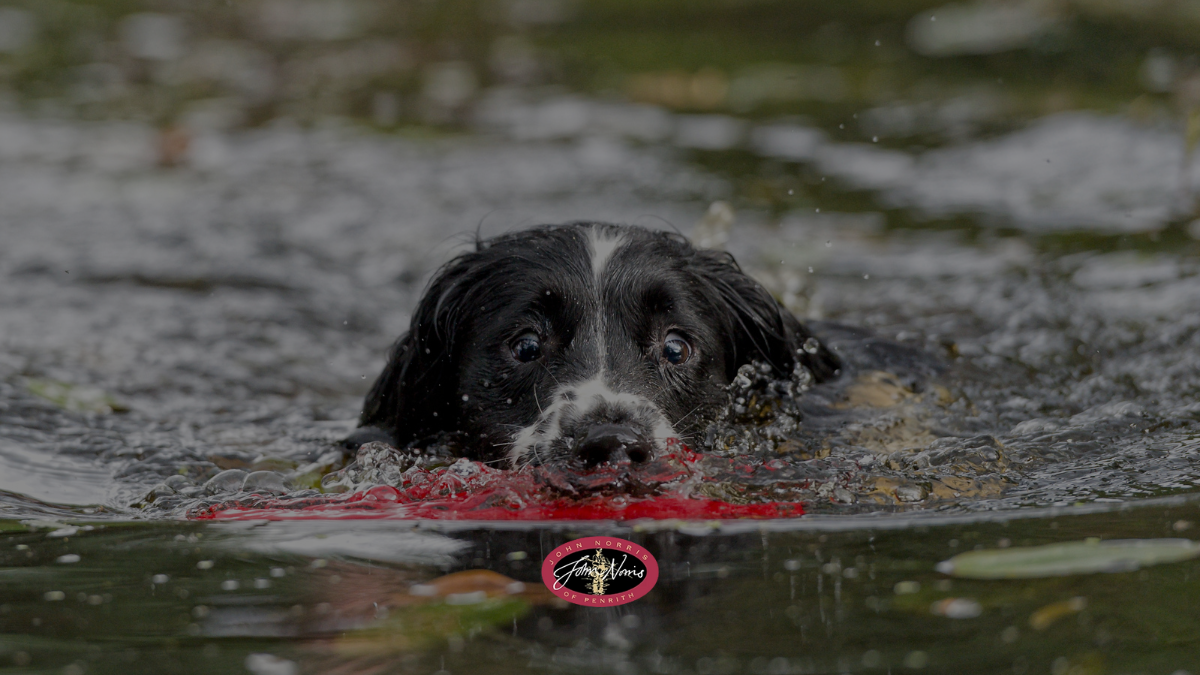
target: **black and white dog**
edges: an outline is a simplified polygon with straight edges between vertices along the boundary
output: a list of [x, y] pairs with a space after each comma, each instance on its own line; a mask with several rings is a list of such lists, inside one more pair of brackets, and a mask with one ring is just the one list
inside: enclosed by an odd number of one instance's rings
[[682, 236], [630, 226], [586, 222], [540, 227], [478, 242], [475, 251], [458, 256], [443, 267], [429, 285], [412, 318], [410, 330], [393, 346], [386, 366], [366, 397], [358, 432], [347, 441], [351, 446], [382, 437], [398, 447], [421, 443], [451, 431], [470, 440], [463, 453], [480, 460], [506, 460], [513, 466], [538, 464], [585, 468], [605, 463], [644, 463], [662, 451], [671, 438], [694, 443], [710, 415], [728, 399], [724, 391], [745, 363], [767, 363], [781, 380], [806, 367], [818, 382], [834, 377], [840, 363], [824, 346], [815, 346], [809, 331], [725, 253], [695, 248]]

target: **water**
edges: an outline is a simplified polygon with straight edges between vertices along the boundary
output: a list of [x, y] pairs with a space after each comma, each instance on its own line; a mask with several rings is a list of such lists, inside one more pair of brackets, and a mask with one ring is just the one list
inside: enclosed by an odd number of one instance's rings
[[[1087, 539], [1188, 537], [1195, 522], [1200, 378], [1200, 226], [1194, 208], [1195, 32], [1165, 5], [1121, 10], [1085, 0], [1058, 14], [1030, 3], [1002, 22], [985, 5], [944, 8], [932, 3], [626, 5], [599, 1], [430, 4], [397, 9], [364, 1], [240, 4], [7, 3], [0, 7], [0, 639], [0, 667], [33, 672], [698, 672], [1197, 672], [1196, 630], [1189, 617], [1191, 561], [1121, 573], [1000, 582], [950, 579], [934, 567], [957, 552]], [[259, 491], [307, 496], [347, 462], [331, 445], [351, 430], [363, 396], [431, 272], [474, 237], [543, 222], [598, 218], [690, 232], [721, 201], [735, 214], [726, 247], [796, 313], [815, 321], [854, 367], [853, 378], [806, 392], [795, 419], [721, 420], [690, 484], [697, 494], [741, 505], [805, 502], [805, 519], [657, 525], [394, 522], [197, 523], [186, 515], [239, 496], [242, 478], [204, 486], [222, 470], [257, 471]], [[558, 607], [537, 592], [538, 555], [583, 532], [631, 537], [654, 551], [665, 573], [654, 596], [616, 611]], [[486, 603], [460, 606], [408, 592], [449, 572], [486, 569], [526, 583], [528, 594], [499, 594], [477, 573], [460, 590], [491, 589]]]

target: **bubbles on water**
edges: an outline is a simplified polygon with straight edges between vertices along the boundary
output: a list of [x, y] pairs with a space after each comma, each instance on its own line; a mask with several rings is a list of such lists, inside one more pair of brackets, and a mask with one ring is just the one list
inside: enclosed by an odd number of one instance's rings
[[245, 482], [248, 475], [246, 471], [239, 469], [229, 469], [219, 473], [204, 484], [204, 488], [205, 492], [210, 495], [217, 495], [238, 492]]
[[355, 460], [342, 469], [326, 474], [321, 481], [321, 490], [325, 492], [350, 492], [362, 486], [375, 485], [404, 485], [407, 479], [416, 476], [421, 472], [452, 465], [457, 460], [447, 447], [436, 447], [425, 450], [406, 450], [402, 452], [391, 446], [380, 442], [371, 442], [360, 447]]
[[246, 476], [241, 488], [243, 492], [274, 494], [283, 494], [289, 491], [284, 478], [281, 474], [273, 471], [254, 471]]

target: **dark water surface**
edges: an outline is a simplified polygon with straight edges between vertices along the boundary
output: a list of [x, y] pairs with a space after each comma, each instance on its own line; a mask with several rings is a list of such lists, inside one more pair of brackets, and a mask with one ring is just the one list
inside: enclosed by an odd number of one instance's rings
[[[551, 1], [390, 3], [324, 0], [189, 3], [0, 1], [0, 671], [52, 673], [127, 672], [380, 673], [391, 672], [818, 673], [823, 672], [1200, 673], [1194, 563], [1140, 559], [1105, 573], [1088, 573], [1090, 553], [1063, 559], [1054, 576], [974, 581], [935, 570], [955, 554], [1088, 540], [1189, 538], [1200, 518], [1192, 496], [1200, 482], [1200, 239], [1193, 149], [1200, 135], [1200, 27], [1190, 3], [1020, 2], [942, 5], [918, 0], [832, 3]], [[432, 271], [480, 234], [578, 218], [617, 221], [720, 237], [732, 214], [726, 247], [800, 317], [865, 328], [870, 337], [827, 325], [823, 334], [855, 368], [852, 378], [806, 393], [800, 419], [732, 417], [713, 429], [701, 493], [738, 504], [805, 501], [810, 517], [762, 522], [509, 525], [429, 522], [188, 523], [188, 509], [251, 493], [307, 494], [346, 463], [333, 444], [353, 428], [362, 398]], [[539, 591], [539, 556], [577, 534], [622, 535], [650, 548], [664, 573], [652, 596], [617, 610], [559, 606]], [[910, 350], [898, 361], [871, 346], [877, 338]], [[378, 479], [350, 469], [352, 488]]]

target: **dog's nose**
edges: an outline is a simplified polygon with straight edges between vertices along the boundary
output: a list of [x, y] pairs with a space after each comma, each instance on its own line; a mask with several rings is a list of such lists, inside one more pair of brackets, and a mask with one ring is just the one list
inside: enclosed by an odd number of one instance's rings
[[591, 427], [583, 441], [577, 447], [578, 455], [588, 467], [604, 463], [619, 463], [623, 462], [642, 463], [650, 459], [652, 452], [652, 445], [629, 426], [611, 424], [602, 424]]

